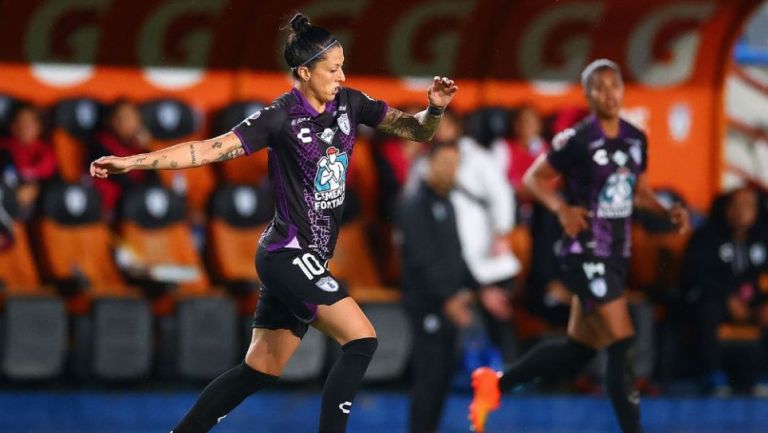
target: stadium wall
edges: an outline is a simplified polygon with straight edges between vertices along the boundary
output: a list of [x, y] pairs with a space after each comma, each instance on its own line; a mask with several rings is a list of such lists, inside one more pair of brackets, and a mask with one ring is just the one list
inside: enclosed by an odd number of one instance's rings
[[280, 46], [285, 36], [276, 30], [294, 10], [302, 10], [318, 24], [329, 27], [343, 41], [347, 58], [348, 84], [396, 105], [424, 104], [425, 75], [439, 74], [458, 77], [462, 91], [454, 106], [464, 112], [486, 105], [513, 106], [527, 101], [545, 113], [585, 103], [577, 82], [578, 73], [591, 58], [608, 57], [621, 63], [627, 80], [626, 116], [647, 130], [651, 140], [650, 179], [653, 185], [675, 187], [695, 206], [703, 210], [719, 187], [723, 162], [721, 144], [724, 134], [723, 85], [733, 43], [751, 12], [760, 4], [760, 0], [646, 1], [431, 0], [382, 2], [369, 0], [262, 0], [258, 1], [128, 0], [83, 1], [42, 0], [5, 2], [0, 17], [0, 91], [46, 105], [64, 97], [86, 95], [108, 100], [123, 96], [139, 100], [160, 97], [177, 97], [207, 113], [233, 100], [253, 99], [269, 101], [291, 86], [280, 60]]

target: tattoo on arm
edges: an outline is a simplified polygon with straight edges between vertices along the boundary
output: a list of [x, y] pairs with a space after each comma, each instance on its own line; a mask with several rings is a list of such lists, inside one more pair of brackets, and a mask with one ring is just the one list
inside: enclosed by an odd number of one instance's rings
[[416, 114], [412, 115], [390, 107], [381, 123], [377, 128], [379, 131], [392, 134], [403, 139], [423, 142], [431, 140], [441, 120], [441, 116], [434, 116], [427, 114], [426, 110]]
[[220, 141], [216, 141], [212, 146], [213, 148], [217, 148], [217, 149], [222, 147], [222, 142]]
[[172, 169], [173, 168], [177, 168], [178, 167], [178, 163], [175, 161], [171, 161], [170, 165]]
[[237, 147], [239, 148], [234, 149], [224, 152], [220, 152], [218, 158], [214, 160], [217, 162], [225, 161], [239, 157], [245, 155], [245, 150], [241, 147]]
[[189, 146], [190, 148], [191, 160], [191, 164], [194, 165], [192, 166], [197, 165], [196, 160], [196, 158], [194, 144], [190, 144]]

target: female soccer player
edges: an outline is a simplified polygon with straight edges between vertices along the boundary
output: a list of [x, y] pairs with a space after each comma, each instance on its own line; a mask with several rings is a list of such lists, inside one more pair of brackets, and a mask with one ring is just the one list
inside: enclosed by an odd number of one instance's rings
[[[574, 374], [593, 358], [597, 350], [607, 348], [606, 388], [623, 433], [641, 433], [638, 395], [632, 388], [632, 375], [626, 357], [634, 332], [630, 319], [624, 289], [630, 251], [630, 226], [634, 204], [668, 216], [681, 232], [688, 230], [688, 213], [679, 204], [668, 211], [656, 199], [646, 180], [647, 143], [645, 134], [620, 117], [624, 88], [619, 68], [611, 60], [601, 59], [593, 62], [582, 72], [581, 81], [593, 115], [576, 127], [562, 132], [553, 141], [553, 150], [547, 155], [542, 155], [525, 174], [524, 183], [536, 199], [557, 215], [564, 231], [561, 260], [564, 281], [573, 294], [567, 337], [538, 345], [516, 363], [499, 373], [484, 367], [473, 372], [474, 399], [470, 407], [470, 420], [475, 430], [482, 433], [487, 414], [499, 407], [500, 393], [538, 378]], [[565, 200], [560, 197], [551, 185], [558, 176], [563, 177]]]
[[263, 285], [254, 318], [252, 340], [243, 363], [222, 374], [206, 387], [191, 410], [174, 429], [175, 433], [207, 432], [249, 395], [275, 382], [310, 324], [342, 344], [342, 352], [328, 376], [323, 393], [319, 433], [340, 433], [345, 431], [352, 403], [364, 374], [377, 346], [376, 334], [371, 324], [357, 304], [329, 272], [326, 265], [334, 250], [345, 196], [345, 183], [358, 124], [364, 124], [407, 140], [429, 141], [437, 128], [444, 110], [459, 89], [451, 79], [436, 77], [427, 91], [429, 107], [414, 115], [401, 112], [356, 90], [343, 87], [345, 75], [342, 69], [344, 58], [342, 46], [326, 29], [310, 24], [307, 17], [297, 13], [290, 21], [291, 33], [284, 48], [284, 58], [291, 69], [295, 84], [294, 88], [223, 135], [209, 140], [182, 143], [159, 151], [124, 158], [102, 157], [92, 163], [91, 174], [99, 178], [136, 169], [180, 169], [241, 157], [267, 147], [269, 154], [269, 175], [275, 191], [275, 216], [262, 237], [256, 253], [256, 266]]

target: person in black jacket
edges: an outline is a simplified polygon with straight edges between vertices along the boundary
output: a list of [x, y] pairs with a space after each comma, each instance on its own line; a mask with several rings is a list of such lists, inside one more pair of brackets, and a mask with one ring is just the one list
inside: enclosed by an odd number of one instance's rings
[[468, 327], [472, 322], [471, 303], [474, 295], [466, 288], [476, 286], [463, 259], [456, 224], [455, 213], [448, 196], [454, 185], [459, 161], [459, 152], [455, 142], [433, 144], [429, 158], [429, 170], [426, 178], [417, 190], [402, 199], [397, 213], [397, 224], [402, 244], [402, 282], [403, 300], [414, 330], [412, 358], [413, 372], [410, 415], [410, 433], [429, 433], [437, 431], [443, 406], [455, 368], [459, 330]]
[[[708, 222], [693, 234], [685, 253], [682, 272], [682, 281], [696, 328], [698, 347], [697, 359], [700, 364], [703, 381], [706, 390], [722, 395], [730, 392], [730, 388], [722, 371], [721, 350], [718, 339], [718, 326], [725, 322], [761, 326], [765, 329], [768, 324], [768, 288], [762, 278], [768, 271], [768, 240], [764, 224], [760, 223], [760, 200], [757, 192], [749, 188], [742, 188], [715, 199]], [[759, 350], [752, 350], [749, 356], [741, 357], [740, 373], [747, 387], [752, 387], [754, 392], [760, 392], [760, 388], [754, 386], [760, 372]]]

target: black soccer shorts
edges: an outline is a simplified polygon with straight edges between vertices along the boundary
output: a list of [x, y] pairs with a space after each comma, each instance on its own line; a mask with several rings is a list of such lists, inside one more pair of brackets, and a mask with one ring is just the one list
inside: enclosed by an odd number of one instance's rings
[[317, 317], [317, 305], [331, 305], [349, 296], [345, 285], [334, 278], [330, 273], [326, 265], [315, 252], [309, 250], [284, 248], [274, 252], [270, 252], [260, 245], [256, 257], [256, 268], [262, 283], [260, 290], [260, 296], [254, 316], [253, 327], [269, 329], [287, 329], [300, 338], [304, 336], [309, 326]]
[[613, 301], [622, 295], [625, 289], [629, 262], [624, 258], [609, 258], [582, 256], [568, 256], [561, 259], [561, 266], [563, 282], [570, 291], [579, 297], [584, 311], [589, 312], [597, 306]]

